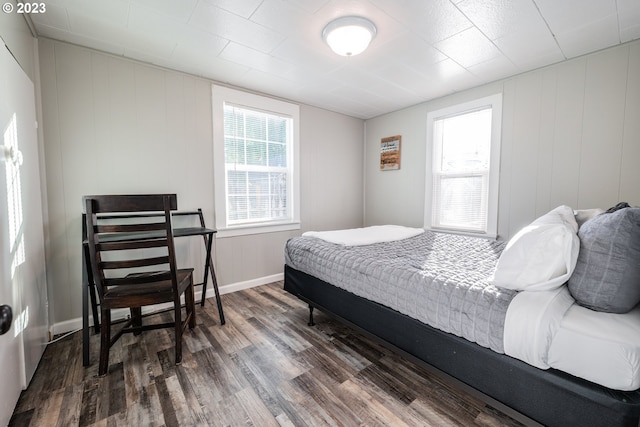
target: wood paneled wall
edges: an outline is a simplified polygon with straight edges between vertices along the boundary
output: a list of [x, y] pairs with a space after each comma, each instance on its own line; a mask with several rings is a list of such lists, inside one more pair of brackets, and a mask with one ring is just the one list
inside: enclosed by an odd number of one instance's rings
[[[640, 168], [636, 165], [640, 157], [640, 42], [636, 41], [463, 92], [366, 121], [365, 170], [365, 225], [395, 223], [411, 226], [423, 226], [424, 182], [426, 150], [426, 112], [495, 93], [503, 93], [503, 108], [499, 218], [499, 236], [507, 239], [532, 220], [559, 205], [565, 204], [577, 209], [597, 207], [607, 208], [622, 200], [640, 206]], [[379, 146], [381, 137], [403, 134], [402, 167], [400, 171], [379, 171]]]
[[[77, 327], [81, 312], [81, 197], [86, 194], [177, 192], [179, 209], [203, 208], [207, 225], [214, 225], [214, 196], [211, 101], [211, 81], [48, 39], [40, 39], [40, 61], [49, 219], [47, 226], [49, 249], [47, 257], [52, 320], [59, 332]], [[214, 248], [218, 280], [223, 293], [225, 286], [257, 282], [283, 273], [283, 247], [288, 238], [305, 230], [358, 227], [362, 225], [362, 191], [363, 121], [312, 107], [301, 105], [301, 208], [302, 230], [297, 231], [216, 239]], [[179, 263], [202, 270], [204, 261], [202, 240], [180, 241]]]
[[[640, 205], [640, 169], [635, 165], [640, 156], [640, 42], [633, 42], [442, 98], [364, 122], [308, 106], [301, 106], [302, 221], [304, 230], [359, 227], [365, 225], [389, 223], [423, 226], [427, 112], [490, 94], [504, 93], [501, 163], [499, 234], [504, 240], [538, 216], [562, 203], [577, 208], [608, 207], [621, 200]], [[80, 229], [81, 195], [90, 193], [168, 191], [178, 193], [180, 208], [203, 207], [208, 223], [213, 224], [213, 192], [210, 81], [42, 38], [39, 42], [49, 220], [47, 224], [49, 297], [54, 323], [75, 327], [80, 314]], [[251, 281], [282, 272], [282, 248], [287, 238], [296, 233], [272, 233], [216, 240], [216, 258], [221, 286]], [[379, 139], [393, 135], [403, 135], [402, 168], [398, 171], [379, 171]], [[201, 268], [203, 255], [198, 241], [186, 246], [182, 261]], [[173, 166], [167, 174], [158, 162], [170, 162]]]

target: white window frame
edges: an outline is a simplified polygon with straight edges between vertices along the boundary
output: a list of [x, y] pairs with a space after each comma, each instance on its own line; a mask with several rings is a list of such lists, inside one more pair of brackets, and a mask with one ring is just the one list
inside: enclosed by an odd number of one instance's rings
[[[425, 194], [424, 227], [428, 229], [493, 238], [497, 238], [500, 155], [502, 110], [502, 94], [496, 94], [427, 113], [427, 148], [425, 182]], [[488, 107], [492, 109], [490, 166], [489, 166], [487, 210], [487, 224], [485, 230], [478, 231], [463, 229], [438, 227], [434, 224], [433, 215], [434, 198], [433, 190], [434, 160], [439, 148], [434, 139], [434, 123], [441, 119], [452, 117], [479, 110]]]
[[[271, 98], [212, 84], [213, 143], [214, 184], [215, 196], [215, 223], [217, 231], [216, 238], [300, 229], [300, 214], [299, 133], [299, 127], [300, 114], [298, 105]], [[291, 186], [288, 199], [289, 216], [288, 220], [278, 220], [232, 225], [227, 223], [227, 190], [224, 145], [224, 104], [230, 104], [248, 109], [261, 111], [291, 118], [293, 123], [291, 131], [292, 147], [287, 160], [291, 174]]]

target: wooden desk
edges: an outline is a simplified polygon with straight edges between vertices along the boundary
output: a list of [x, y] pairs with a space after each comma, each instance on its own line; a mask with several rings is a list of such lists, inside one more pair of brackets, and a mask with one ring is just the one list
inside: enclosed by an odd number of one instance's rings
[[[82, 214], [82, 250], [83, 254], [82, 273], [82, 296], [83, 300], [82, 311], [83, 351], [83, 366], [90, 366], [89, 327], [89, 303], [91, 307], [95, 333], [100, 332], [100, 323], [98, 315], [98, 304], [96, 293], [95, 284], [90, 266], [90, 258], [88, 246], [86, 224], [86, 213]], [[211, 257], [213, 237], [217, 230], [206, 228], [201, 208], [195, 211], [174, 211], [173, 216], [199, 216], [200, 227], [177, 228], [173, 230], [174, 237], [202, 236], [206, 250], [203, 282], [194, 284], [202, 287], [201, 306], [205, 305], [206, 291], [209, 272], [210, 273], [217, 304], [221, 325], [225, 325], [225, 320], [217, 282], [213, 262]], [[156, 233], [133, 233], [124, 239], [146, 238], [153, 237]], [[158, 216], [157, 214], [135, 214], [127, 217], [151, 217]], [[107, 220], [112, 217], [102, 215], [99, 219]], [[116, 240], [124, 240], [121, 236]]]

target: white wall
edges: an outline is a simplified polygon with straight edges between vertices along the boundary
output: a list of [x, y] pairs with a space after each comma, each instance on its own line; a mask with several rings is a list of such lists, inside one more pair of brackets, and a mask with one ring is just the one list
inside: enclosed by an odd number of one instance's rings
[[[621, 200], [640, 205], [640, 169], [635, 164], [640, 154], [640, 42], [634, 42], [463, 92], [366, 121], [301, 105], [302, 231], [355, 227], [366, 225], [389, 223], [422, 226], [423, 218], [427, 112], [497, 92], [504, 93], [499, 220], [499, 235], [506, 239], [537, 216], [562, 203], [578, 208], [607, 207]], [[78, 320], [81, 311], [80, 282], [81, 196], [87, 193], [176, 191], [181, 209], [203, 208], [207, 222], [213, 225], [213, 175], [212, 167], [210, 81], [46, 39], [40, 39], [40, 51], [49, 221], [48, 225], [50, 309], [55, 323]], [[220, 285], [229, 289], [282, 273], [282, 248], [287, 239], [299, 231], [216, 239], [215, 258]], [[398, 171], [379, 171], [379, 145], [381, 137], [402, 134], [402, 168]], [[202, 268], [203, 254], [200, 242], [182, 243], [182, 262]], [[153, 162], [168, 163], [168, 170]], [[363, 126], [366, 134], [363, 151]]]
[[[212, 150], [211, 81], [47, 39], [40, 39], [40, 58], [49, 218], [48, 236], [52, 250], [49, 256], [51, 307], [54, 322], [63, 330], [77, 326], [81, 312], [81, 197], [87, 194], [161, 192], [177, 192], [179, 210], [202, 208], [208, 225], [213, 225], [214, 212]], [[283, 274], [283, 245], [288, 238], [308, 229], [357, 227], [362, 225], [363, 139], [363, 120], [301, 105], [301, 217], [303, 230], [216, 239], [214, 247], [218, 281], [222, 292]], [[201, 239], [179, 239], [179, 264], [195, 266], [198, 272], [203, 269], [204, 253]]]
[[[507, 239], [536, 217], [561, 204], [566, 204], [574, 208], [609, 207], [620, 201], [626, 201], [633, 205], [640, 205], [640, 169], [637, 164], [640, 157], [640, 42], [636, 41], [446, 97], [366, 121], [365, 154], [365, 225], [396, 223], [411, 226], [423, 226], [424, 186], [427, 112], [495, 93], [503, 92], [503, 122], [498, 232], [501, 238]], [[398, 171], [379, 171], [379, 149], [381, 137], [402, 134], [402, 168]]]
[[36, 41], [31, 32], [22, 14], [15, 13], [16, 0], [12, 0], [7, 3], [12, 3], [14, 12], [10, 13], [0, 13], [0, 36], [8, 47], [14, 57], [31, 80], [36, 82], [36, 60], [37, 56], [36, 49]]

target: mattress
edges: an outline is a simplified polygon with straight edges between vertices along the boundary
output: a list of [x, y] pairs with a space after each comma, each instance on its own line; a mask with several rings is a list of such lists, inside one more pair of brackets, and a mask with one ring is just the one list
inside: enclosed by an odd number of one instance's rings
[[640, 306], [625, 314], [595, 312], [575, 303], [569, 308], [564, 316], [549, 348], [548, 364], [552, 367], [605, 386], [614, 389], [631, 391], [640, 388]]
[[426, 231], [414, 237], [359, 246], [347, 246], [326, 241], [315, 237], [305, 236], [290, 239], [285, 248], [285, 263], [291, 267], [355, 294], [386, 306], [438, 329], [459, 336], [500, 353], [504, 352], [503, 335], [506, 312], [512, 298], [516, 295], [516, 291], [499, 288], [488, 282], [505, 244], [494, 240]]

